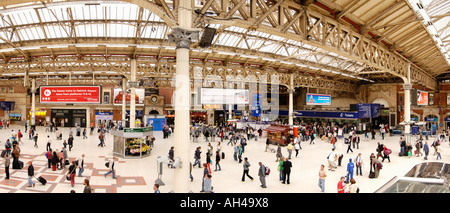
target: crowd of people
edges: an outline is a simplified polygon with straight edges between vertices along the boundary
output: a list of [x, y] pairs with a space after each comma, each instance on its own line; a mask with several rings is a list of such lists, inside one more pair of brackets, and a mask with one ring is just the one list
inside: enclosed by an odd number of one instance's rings
[[[386, 136], [386, 131], [384, 127], [376, 131], [357, 132], [355, 126], [345, 126], [342, 134], [338, 135], [338, 126], [324, 125], [313, 123], [304, 125], [300, 125], [297, 135], [290, 134], [288, 140], [289, 142], [285, 148], [277, 144], [274, 150], [274, 158], [277, 163], [278, 179], [282, 184], [291, 184], [291, 173], [296, 170], [291, 158], [297, 158], [304, 142], [310, 145], [318, 143], [325, 143], [330, 144], [331, 152], [327, 155], [328, 171], [323, 163], [319, 169], [318, 184], [319, 192], [325, 192], [325, 183], [329, 172], [341, 171], [339, 167], [345, 167], [345, 173], [338, 182], [337, 192], [359, 192], [359, 187], [356, 182], [358, 176], [363, 176], [364, 155], [359, 152], [355, 158], [347, 158], [343, 163], [344, 153], [336, 153], [337, 143], [346, 144], [346, 153], [352, 153], [360, 148], [360, 143], [369, 138], [369, 134], [372, 134], [372, 140], [378, 141], [374, 152], [369, 155], [369, 169], [368, 174], [369, 178], [378, 178], [385, 162], [391, 162], [392, 148], [382, 143]], [[193, 180], [192, 169], [197, 167], [203, 169], [202, 184], [202, 192], [213, 192], [212, 180], [214, 172], [221, 172], [224, 165], [221, 163], [227, 154], [222, 146], [231, 146], [233, 151], [230, 155], [237, 165], [242, 165], [242, 174], [241, 181], [245, 183], [246, 179], [254, 180], [252, 169], [255, 164], [261, 188], [267, 188], [266, 180], [271, 170], [262, 160], [255, 161], [244, 154], [250, 141], [262, 141], [262, 130], [247, 126], [237, 129], [236, 125], [232, 125], [218, 127], [207, 125], [197, 125], [190, 128], [191, 135], [190, 140], [195, 143], [201, 141], [207, 142], [199, 144], [194, 153], [193, 163], [190, 163], [191, 169], [191, 181]], [[74, 186], [76, 176], [81, 177], [84, 170], [84, 155], [71, 162], [68, 161], [70, 152], [74, 147], [73, 140], [83, 140], [88, 137], [85, 129], [77, 127], [73, 131], [71, 127], [65, 140], [57, 128], [49, 128], [45, 138], [46, 144], [45, 148], [48, 161], [48, 166], [52, 171], [65, 170], [67, 179]], [[412, 136], [410, 141], [406, 142], [406, 136], [400, 137], [399, 146], [399, 157], [423, 156], [425, 161], [429, 159], [430, 149], [434, 149], [436, 160], [442, 159], [441, 150], [441, 144], [447, 141], [448, 134], [443, 133], [431, 138], [431, 143], [420, 134]], [[12, 160], [13, 169], [23, 169], [23, 164], [20, 160], [20, 144], [24, 141], [23, 134], [29, 134], [29, 140], [34, 142], [34, 147], [39, 150], [38, 135], [35, 129], [26, 127], [24, 132], [12, 130], [11, 136], [5, 143], [5, 153], [1, 155], [5, 160], [5, 169], [6, 179], [10, 179], [9, 172], [10, 161]], [[108, 125], [99, 125], [97, 132], [99, 137], [99, 147], [105, 147], [105, 135], [109, 130]], [[28, 162], [29, 178], [29, 186], [34, 187], [34, 176], [32, 162]], [[116, 178], [113, 159], [108, 159], [108, 171], [105, 176], [112, 174], [112, 178]], [[163, 133], [164, 139], [169, 137], [173, 131], [173, 127], [166, 126]], [[170, 147], [168, 156], [174, 163], [174, 147]], [[271, 151], [271, 142], [265, 138], [266, 144], [265, 152]], [[52, 139], [52, 138], [63, 141], [61, 149]], [[154, 138], [146, 140], [153, 145]], [[207, 149], [203, 157], [202, 149]], [[375, 138], [378, 133], [382, 137]], [[94, 130], [91, 128], [90, 136]]]
[[[70, 162], [69, 159], [69, 152], [73, 149], [75, 137], [78, 140], [84, 140], [88, 138], [86, 127], [82, 131], [79, 126], [75, 127], [75, 133], [71, 127], [68, 132], [67, 139], [63, 139], [63, 137], [57, 126], [51, 125], [47, 125], [44, 131], [48, 134], [45, 138], [45, 157], [48, 161], [48, 169], [54, 171], [61, 170], [65, 171], [65, 177], [70, 183], [73, 188], [75, 184], [75, 177], [83, 177], [83, 174], [85, 166], [85, 153]], [[12, 129], [9, 137], [5, 142], [1, 157], [4, 158], [5, 174], [5, 179], [7, 180], [11, 178], [9, 170], [12, 163], [12, 169], [17, 169], [19, 170], [24, 168], [24, 163], [20, 160], [21, 150], [20, 144], [24, 144], [24, 134], [29, 134], [28, 140], [34, 142], [33, 148], [39, 149], [38, 136], [36, 129], [25, 124], [24, 128], [26, 132], [22, 133], [20, 129], [16, 132]], [[36, 177], [32, 160], [27, 162], [28, 187], [36, 187], [35, 179], [44, 184], [47, 182], [42, 176]], [[100, 143], [99, 146], [105, 146], [104, 139], [105, 132], [109, 132], [111, 126], [107, 125], [98, 125], [98, 131]], [[115, 180], [114, 160], [110, 159], [105, 159], [111, 165], [107, 166], [108, 171], [105, 175], [105, 177], [112, 172], [112, 176]], [[83, 184], [84, 188], [83, 193], [91, 193], [95, 190], [91, 188], [88, 179], [85, 179]], [[58, 141], [63, 141], [60, 151], [56, 142], [51, 138], [55, 138]], [[94, 134], [92, 127], [90, 135]], [[4, 127], [9, 129], [9, 125]], [[75, 192], [73, 189], [71, 192]]]

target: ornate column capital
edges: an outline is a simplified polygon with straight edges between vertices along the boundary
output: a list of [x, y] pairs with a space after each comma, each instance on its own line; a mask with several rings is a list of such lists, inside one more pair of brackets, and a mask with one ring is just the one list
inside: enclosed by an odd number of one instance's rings
[[196, 42], [199, 38], [199, 31], [197, 30], [178, 28], [173, 28], [173, 30], [168, 36], [168, 41], [172, 43], [176, 43], [176, 49], [181, 48], [190, 49], [190, 45], [192, 42]]
[[411, 90], [412, 88], [412, 84], [404, 84], [402, 85], [404, 89], [405, 90]]

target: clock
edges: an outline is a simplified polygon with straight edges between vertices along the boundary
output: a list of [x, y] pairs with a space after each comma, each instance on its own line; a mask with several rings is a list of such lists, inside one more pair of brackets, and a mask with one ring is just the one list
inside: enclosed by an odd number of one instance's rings
[[153, 103], [157, 102], [157, 97], [155, 96], [154, 95], [151, 99], [151, 100]]

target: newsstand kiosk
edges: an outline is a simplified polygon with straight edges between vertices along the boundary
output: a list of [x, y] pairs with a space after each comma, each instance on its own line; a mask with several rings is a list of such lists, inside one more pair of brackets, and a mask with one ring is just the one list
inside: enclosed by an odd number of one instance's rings
[[143, 128], [125, 128], [122, 130], [116, 131], [112, 131], [112, 135], [114, 135], [113, 155], [118, 157], [127, 158], [140, 158], [145, 157], [150, 155], [151, 149], [145, 142], [145, 140], [148, 136], [150, 139], [153, 135], [153, 127], [147, 127]]

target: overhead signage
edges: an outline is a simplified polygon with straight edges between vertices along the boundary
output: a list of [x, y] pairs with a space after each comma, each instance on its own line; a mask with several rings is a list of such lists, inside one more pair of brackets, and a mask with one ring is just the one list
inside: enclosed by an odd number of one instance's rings
[[338, 112], [320, 111], [295, 111], [294, 114], [295, 116], [302, 117], [312, 117], [329, 118], [333, 118], [352, 119], [358, 119], [358, 113], [356, 112]]
[[262, 95], [260, 94], [253, 94], [252, 98], [252, 102], [251, 111], [252, 116], [259, 117], [261, 116], [261, 101]]
[[[144, 106], [145, 96], [145, 89], [135, 89], [135, 95], [134, 99], [136, 106]], [[123, 99], [123, 92], [121, 88], [117, 88], [115, 89], [114, 90], [114, 97], [113, 101], [114, 105], [122, 105]], [[131, 94], [130, 92], [126, 92], [126, 98], [125, 96], [126, 104], [130, 106]]]
[[309, 105], [331, 105], [331, 95], [327, 94], [319, 94], [307, 93], [306, 96], [306, 104]]
[[244, 89], [232, 89], [212, 88], [199, 88], [199, 93], [200, 103], [203, 104], [234, 104], [238, 105], [243, 104], [248, 104], [249, 102], [249, 91]]
[[372, 109], [371, 104], [359, 103], [361, 104], [357, 104], [358, 117], [361, 118], [370, 118], [372, 115]]
[[40, 86], [40, 103], [63, 103], [84, 104], [99, 104], [101, 95], [101, 86]]

